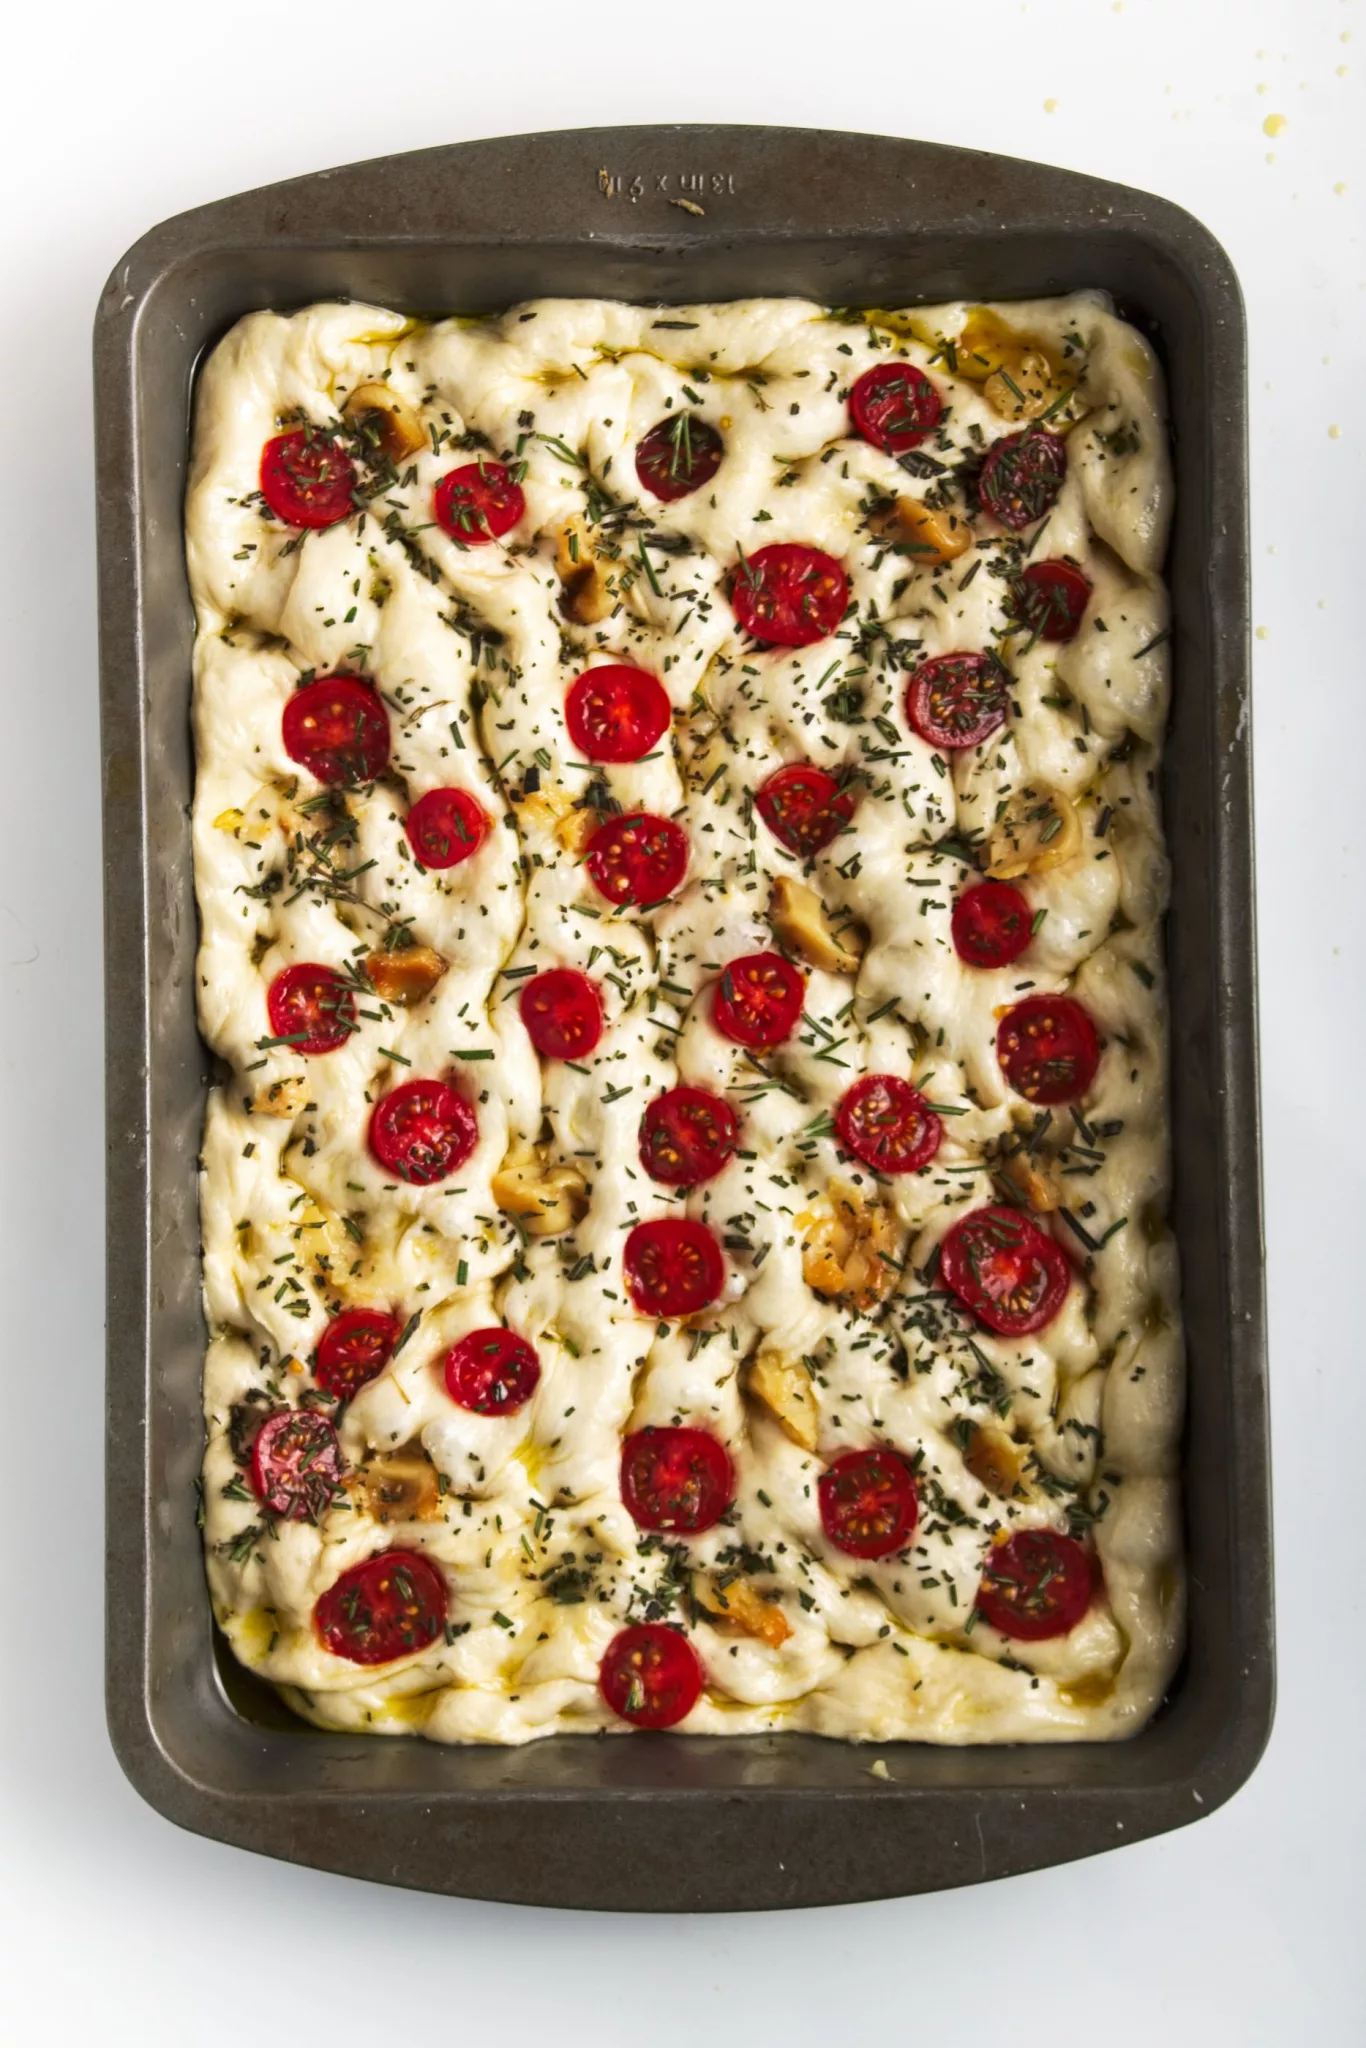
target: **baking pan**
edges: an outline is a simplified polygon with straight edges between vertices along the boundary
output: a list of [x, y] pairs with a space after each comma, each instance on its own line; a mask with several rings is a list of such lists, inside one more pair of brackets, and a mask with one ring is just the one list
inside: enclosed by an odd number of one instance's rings
[[[1149, 195], [1057, 170], [913, 141], [772, 127], [635, 127], [478, 141], [321, 173], [198, 209], [153, 229], [117, 264], [96, 321], [108, 1020], [108, 1716], [116, 1754], [143, 1797], [173, 1821], [217, 1839], [330, 1870], [467, 1897], [621, 1909], [738, 1909], [843, 1902], [933, 1890], [1060, 1862], [1177, 1827], [1224, 1802], [1251, 1773], [1270, 1729], [1273, 1681], [1249, 767], [1244, 324], [1236, 278], [1221, 247], [1186, 213]], [[195, 1030], [189, 707], [192, 618], [181, 536], [191, 383], [198, 357], [244, 312], [346, 294], [411, 311], [495, 309], [532, 294], [585, 295], [668, 302], [780, 293], [869, 306], [1059, 293], [1099, 285], [1153, 338], [1169, 374], [1178, 491], [1170, 570], [1174, 606], [1175, 706], [1163, 786], [1174, 876], [1170, 922], [1175, 1200], [1190, 1366], [1186, 1508], [1191, 1588], [1188, 1654], [1165, 1706], [1129, 1743], [962, 1749], [886, 1744], [887, 1781], [869, 1775], [874, 1751], [811, 1737], [552, 1739], [513, 1751], [355, 1738], [309, 1730], [215, 1649], [195, 1516], [202, 1348], [196, 1178], [207, 1056]]]

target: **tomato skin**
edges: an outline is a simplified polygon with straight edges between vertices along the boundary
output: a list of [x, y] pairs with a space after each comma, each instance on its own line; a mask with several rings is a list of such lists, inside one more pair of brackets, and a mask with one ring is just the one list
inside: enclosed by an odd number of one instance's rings
[[486, 545], [510, 531], [525, 515], [525, 499], [521, 488], [502, 463], [486, 459], [449, 471], [435, 487], [433, 504], [436, 522], [457, 545], [466, 548]]
[[348, 1569], [316, 1602], [314, 1612], [315, 1631], [326, 1648], [350, 1662], [368, 1666], [389, 1663], [428, 1648], [443, 1632], [449, 1602], [445, 1578], [422, 1552], [393, 1549], [379, 1553]]
[[1092, 582], [1076, 564], [1056, 558], [1028, 564], [1011, 586], [1010, 610], [1037, 638], [1050, 643], [1068, 643], [1078, 634], [1091, 594]]
[[762, 644], [792, 647], [810, 645], [831, 635], [842, 620], [848, 601], [848, 581], [840, 562], [823, 551], [797, 543], [778, 543], [760, 549], [738, 566], [732, 589], [732, 606], [741, 628]]
[[855, 794], [828, 772], [812, 764], [794, 762], [774, 772], [755, 795], [756, 808], [775, 837], [790, 850], [808, 859], [831, 844], [854, 816]]
[[430, 870], [444, 870], [462, 863], [476, 852], [488, 833], [488, 818], [477, 800], [463, 789], [444, 787], [427, 791], [410, 807], [404, 829], [412, 851], [422, 866]]
[[252, 1446], [250, 1469], [251, 1486], [264, 1507], [282, 1518], [318, 1522], [343, 1479], [343, 1458], [333, 1425], [327, 1418], [308, 1409], [275, 1409], [260, 1426]]
[[950, 654], [922, 662], [909, 678], [906, 695], [907, 720], [920, 738], [939, 749], [964, 749], [981, 743], [1004, 725], [1007, 715], [1010, 677], [1000, 662], [991, 652], [962, 652]]
[[822, 1526], [830, 1543], [848, 1555], [866, 1559], [884, 1558], [909, 1544], [918, 1522], [918, 1494], [912, 1472], [898, 1453], [881, 1445], [845, 1452], [824, 1470], [817, 1485]]
[[955, 901], [951, 918], [951, 931], [957, 955], [972, 967], [990, 968], [1007, 966], [1027, 950], [1032, 938], [1032, 911], [1023, 893], [1007, 882], [988, 879], [967, 889]]
[[321, 429], [300, 427], [271, 438], [263, 446], [259, 474], [260, 491], [271, 511], [284, 523], [304, 530], [325, 528], [349, 517], [356, 509], [353, 496], [356, 485], [356, 470], [344, 450]]
[[1096, 1571], [1090, 1552], [1074, 1538], [1045, 1528], [1020, 1530], [988, 1553], [975, 1601], [976, 1610], [998, 1632], [1015, 1640], [1042, 1641], [1070, 1633], [1088, 1612], [1096, 1587]]
[[639, 1145], [640, 1161], [651, 1178], [671, 1186], [695, 1186], [714, 1178], [733, 1156], [738, 1139], [738, 1118], [728, 1101], [703, 1089], [680, 1085], [656, 1097], [647, 1107], [641, 1122]]
[[315, 680], [296, 690], [286, 703], [282, 718], [282, 738], [287, 755], [327, 786], [342, 786], [372, 780], [387, 767], [391, 745], [387, 711], [373, 689], [355, 676], [339, 675]]
[[448, 1351], [443, 1368], [447, 1393], [457, 1406], [480, 1415], [498, 1416], [516, 1413], [530, 1399], [541, 1379], [540, 1363], [531, 1344], [523, 1337], [501, 1325], [468, 1333]]
[[771, 1048], [789, 1038], [801, 1015], [806, 989], [805, 979], [797, 968], [778, 953], [768, 951], [740, 957], [727, 964], [717, 984], [713, 1000], [713, 1021], [718, 1031], [734, 1042], [752, 1049]]
[[1033, 1103], [1052, 1106], [1084, 1097], [1094, 1080], [1100, 1057], [1099, 1039], [1092, 1018], [1080, 1003], [1066, 996], [1029, 995], [1015, 1004], [999, 1022], [996, 1042], [997, 1060], [1010, 1087]]
[[369, 1120], [368, 1143], [378, 1164], [411, 1185], [428, 1186], [449, 1176], [467, 1161], [477, 1144], [478, 1128], [475, 1110], [448, 1082], [419, 1079], [400, 1084], [375, 1103]]
[[621, 1496], [636, 1525], [647, 1530], [698, 1533], [712, 1527], [732, 1504], [735, 1488], [734, 1470], [726, 1447], [706, 1430], [686, 1427], [646, 1427], [624, 1439], [620, 1469]]
[[602, 1000], [597, 986], [590, 978], [571, 968], [555, 968], [540, 973], [524, 984], [519, 999], [519, 1013], [535, 1050], [542, 1058], [581, 1059], [592, 1053], [600, 1042], [604, 1022]]
[[919, 1172], [934, 1159], [942, 1142], [943, 1124], [919, 1090], [898, 1076], [871, 1073], [847, 1088], [836, 1111], [835, 1124], [840, 1144], [848, 1152], [879, 1173], [891, 1175]]
[[1034, 1334], [1051, 1323], [1064, 1303], [1071, 1282], [1068, 1261], [1057, 1243], [1018, 1209], [993, 1203], [959, 1218], [942, 1241], [938, 1277], [972, 1312], [978, 1321], [999, 1335], [1014, 1337]]
[[982, 509], [1011, 532], [1019, 532], [1046, 516], [1056, 501], [1067, 471], [1068, 459], [1065, 439], [1041, 427], [1033, 426], [995, 441], [985, 456], [979, 477], [978, 494]]
[[571, 743], [589, 761], [615, 764], [638, 761], [653, 749], [672, 724], [672, 709], [668, 696], [658, 678], [626, 663], [600, 663], [589, 667], [577, 678], [566, 696], [565, 723]]
[[654, 1219], [633, 1226], [623, 1251], [623, 1273], [632, 1304], [640, 1314], [660, 1318], [678, 1318], [705, 1310], [721, 1295], [725, 1279], [725, 1263], [717, 1240], [705, 1225], [685, 1219]]
[[612, 1713], [640, 1728], [659, 1730], [674, 1726], [689, 1714], [699, 1699], [706, 1676], [696, 1651], [684, 1635], [663, 1623], [642, 1623], [620, 1630], [608, 1646], [599, 1666], [599, 1688]]
[[398, 1319], [386, 1311], [365, 1306], [343, 1311], [329, 1322], [318, 1343], [314, 1375], [319, 1388], [341, 1400], [348, 1400], [387, 1366], [401, 1333]]
[[673, 502], [692, 494], [710, 482], [719, 468], [726, 449], [720, 433], [697, 413], [678, 413], [661, 419], [642, 438], [637, 448], [635, 466], [639, 483], [664, 502]]
[[671, 896], [685, 878], [690, 847], [685, 830], [672, 820], [639, 811], [609, 818], [594, 832], [586, 850], [586, 866], [597, 890], [611, 902], [619, 906], [629, 901], [651, 906]]
[[907, 361], [880, 363], [861, 374], [850, 391], [849, 406], [854, 429], [864, 440], [886, 452], [897, 456], [920, 445], [938, 425], [942, 412], [942, 399], [935, 385], [923, 372]]
[[266, 995], [271, 1034], [277, 1039], [291, 1041], [290, 1050], [305, 1057], [323, 1055], [342, 1046], [358, 1026], [353, 993], [336, 971], [320, 963], [303, 962], [290, 964], [272, 979]]

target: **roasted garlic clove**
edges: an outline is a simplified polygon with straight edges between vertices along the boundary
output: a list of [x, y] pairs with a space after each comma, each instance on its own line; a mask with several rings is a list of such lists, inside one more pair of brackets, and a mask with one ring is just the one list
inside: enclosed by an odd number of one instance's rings
[[1011, 799], [1004, 814], [993, 826], [987, 844], [987, 874], [994, 879], [1005, 880], [1052, 871], [1075, 857], [1082, 848], [1081, 820], [1072, 801], [1062, 792], [1041, 786], [1024, 789]]
[[617, 603], [616, 593], [610, 586], [608, 573], [592, 548], [586, 524], [581, 518], [573, 518], [562, 529], [557, 539], [556, 570], [562, 583], [561, 608], [565, 616], [583, 625], [599, 624], [611, 615]]
[[576, 808], [569, 797], [558, 793], [537, 790], [524, 797], [521, 803], [522, 816], [531, 820], [552, 833], [560, 845], [568, 851], [582, 852], [602, 821], [600, 813], [591, 807]]
[[1024, 1482], [1029, 1460], [1028, 1450], [1002, 1431], [991, 1427], [973, 1424], [963, 1455], [966, 1468], [979, 1483], [998, 1498], [1022, 1497], [1027, 1491]]
[[747, 1391], [768, 1409], [790, 1440], [805, 1450], [814, 1451], [817, 1447], [819, 1422], [817, 1401], [809, 1372], [803, 1364], [773, 1351], [760, 1353], [748, 1370], [745, 1383]]
[[861, 1314], [870, 1313], [892, 1290], [897, 1280], [900, 1234], [890, 1211], [878, 1202], [867, 1202], [855, 1187], [833, 1180], [825, 1197], [795, 1219], [803, 1235], [803, 1273], [808, 1285], [819, 1293], [838, 1299]]
[[440, 1482], [434, 1466], [421, 1445], [415, 1443], [373, 1460], [357, 1473], [356, 1483], [368, 1512], [382, 1524], [436, 1518], [441, 1514], [442, 1500]]
[[308, 1098], [308, 1083], [304, 1076], [291, 1076], [265, 1085], [257, 1090], [251, 1101], [251, 1112], [291, 1120], [299, 1114]]
[[368, 955], [362, 966], [377, 996], [383, 1001], [410, 1008], [428, 996], [447, 970], [448, 963], [437, 951], [425, 946], [416, 946], [394, 951], [381, 950]]
[[587, 1187], [580, 1169], [566, 1162], [551, 1163], [538, 1152], [509, 1155], [491, 1181], [491, 1188], [497, 1207], [518, 1218], [528, 1237], [547, 1238], [564, 1234], [579, 1221], [587, 1209]]
[[791, 1627], [779, 1606], [763, 1597], [746, 1581], [737, 1579], [721, 1584], [698, 1574], [693, 1578], [693, 1594], [697, 1605], [705, 1610], [719, 1629], [764, 1641], [771, 1648], [780, 1647], [792, 1634]]
[[373, 437], [378, 446], [395, 464], [415, 454], [429, 443], [426, 433], [414, 410], [384, 382], [372, 381], [357, 386], [347, 399], [343, 411], [346, 419]]
[[769, 913], [774, 932], [786, 948], [814, 966], [830, 972], [846, 974], [855, 972], [866, 946], [866, 937], [855, 927], [847, 924], [837, 931], [831, 926], [824, 904], [813, 889], [782, 874], [773, 883]]
[[965, 516], [948, 508], [931, 508], [918, 499], [907, 496], [900, 498], [877, 522], [879, 531], [905, 553], [913, 566], [941, 566], [962, 556], [973, 542], [971, 525]]
[[1050, 1176], [1035, 1163], [1027, 1152], [1022, 1150], [999, 1159], [999, 1170], [1023, 1194], [1031, 1209], [1037, 1213], [1050, 1213], [1060, 1208], [1060, 1195]]
[[1054, 383], [1049, 359], [1038, 349], [1026, 349], [1016, 355], [1004, 358], [983, 384], [983, 394], [994, 411], [1003, 418], [1013, 421], [1037, 419], [1062, 399], [1064, 388]]

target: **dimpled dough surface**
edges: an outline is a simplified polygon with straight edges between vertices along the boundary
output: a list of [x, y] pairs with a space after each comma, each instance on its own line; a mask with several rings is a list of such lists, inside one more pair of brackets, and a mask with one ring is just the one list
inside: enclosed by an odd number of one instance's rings
[[[1160, 374], [1147, 344], [1094, 294], [993, 309], [1048, 357], [1064, 390], [1069, 473], [1045, 527], [1015, 538], [976, 511], [970, 548], [942, 570], [888, 544], [879, 511], [929, 492], [964, 510], [963, 469], [1018, 422], [958, 348], [969, 306], [859, 316], [791, 299], [666, 309], [560, 300], [426, 325], [351, 303], [248, 316], [219, 345], [199, 379], [186, 543], [198, 621], [194, 702], [200, 1018], [223, 1075], [210, 1092], [201, 1173], [206, 1315], [204, 1522], [212, 1605], [238, 1657], [323, 1726], [513, 1745], [551, 1732], [623, 1730], [597, 1691], [598, 1660], [620, 1626], [663, 1615], [685, 1626], [707, 1672], [687, 1733], [802, 1729], [845, 1739], [968, 1743], [1125, 1737], [1154, 1710], [1179, 1652], [1183, 1611], [1176, 1459], [1183, 1387], [1176, 1259], [1168, 1229], [1162, 916], [1168, 884], [1155, 789], [1169, 685], [1162, 561], [1171, 500]], [[1105, 1048], [1079, 1124], [1057, 1108], [1029, 1158], [1083, 1232], [1050, 1218], [1075, 1267], [1063, 1311], [1037, 1336], [998, 1338], [933, 1286], [935, 1248], [958, 1216], [1006, 1192], [1007, 1159], [1038, 1114], [1007, 1086], [995, 1056], [996, 1012], [1023, 988], [1073, 992], [1097, 1021]], [[417, 1319], [391, 1363], [335, 1417], [351, 1481], [315, 1523], [266, 1515], [241, 1457], [241, 1416], [315, 1395], [311, 1358], [331, 1314], [361, 1303]], [[416, 411], [428, 441], [342, 523], [300, 535], [269, 516], [258, 491], [262, 444], [298, 419], [333, 427], [351, 390], [381, 378]], [[719, 964], [773, 945], [769, 897], [776, 877], [803, 879], [867, 940], [856, 973], [812, 969], [798, 1034], [756, 1063], [711, 1022]], [[1083, 838], [1069, 861], [1019, 881], [1039, 926], [1026, 957], [1003, 969], [964, 966], [950, 941], [950, 906], [1011, 795], [1044, 783], [1073, 800]], [[313, 1628], [313, 1605], [340, 1573], [392, 1542], [428, 1554], [451, 1588], [447, 1629], [425, 1653], [370, 1669], [333, 1655]], [[311, 1059], [268, 1039], [267, 985], [292, 960], [352, 965], [396, 932], [448, 963], [432, 993], [411, 1008], [359, 999], [359, 1026], [340, 1049]], [[992, 1537], [1028, 1526], [1090, 1530], [1103, 1582], [1071, 1634], [1009, 1642], [973, 1611]], [[623, 1434], [668, 1422], [707, 1428], [727, 1444], [738, 1480], [731, 1513], [688, 1541], [638, 1531], [618, 1488]], [[389, 772], [321, 812], [319, 783], [283, 749], [281, 711], [304, 673], [372, 677], [393, 731]], [[852, 607], [833, 636], [794, 651], [745, 640], [728, 599], [740, 556], [786, 540], [826, 549], [848, 573]], [[832, 1456], [881, 1441], [915, 1462], [921, 1518], [908, 1552], [872, 1563], [841, 1553], [822, 1535], [815, 1481]], [[676, 817], [690, 838], [689, 876], [662, 907], [612, 909], [568, 841], [584, 799]], [[370, 1104], [408, 1076], [450, 1076], [478, 1109], [478, 1147], [447, 1182], [395, 1184], [366, 1149]], [[653, 759], [590, 771], [566, 737], [565, 690], [595, 653], [661, 677], [675, 716]], [[620, 1281], [623, 1238], [637, 1220], [686, 1213], [726, 1242], [724, 1297], [687, 1325], [635, 1313]], [[933, 654], [998, 645], [1013, 677], [1007, 724], [983, 745], [939, 755], [907, 725], [906, 670]], [[837, 1150], [829, 1116], [863, 1072], [905, 1076], [947, 1112], [937, 1159], [882, 1184]], [[680, 1081], [725, 1093], [741, 1119], [740, 1150], [715, 1180], [683, 1193], [651, 1181], [637, 1153], [644, 1106]], [[833, 1179], [887, 1210], [896, 1284], [870, 1317], [808, 1283], [806, 1247]], [[796, 759], [857, 773], [853, 826], [805, 867], [761, 822], [750, 799], [768, 773]], [[847, 391], [858, 373], [895, 358], [929, 371], [945, 417], [908, 467], [851, 433]], [[533, 1342], [543, 1377], [519, 1414], [468, 1414], [447, 1397], [441, 1361], [461, 1334], [502, 1321]], [[594, 973], [607, 1027], [583, 1068], [537, 1059], [517, 1016], [519, 979], [552, 964]], [[432, 521], [433, 485], [479, 453], [524, 466], [525, 518], [503, 541], [462, 549]], [[1026, 551], [1080, 562], [1095, 588], [1082, 632], [1065, 646], [1006, 632], [1008, 584]], [[532, 1149], [583, 1174], [588, 1207], [567, 1236], [526, 1239], [490, 1189], [505, 1155]], [[663, 504], [637, 482], [635, 445], [679, 409], [713, 424], [727, 452], [708, 486]], [[475, 796], [493, 825], [472, 859], [429, 873], [411, 857], [403, 818], [423, 790], [454, 784]], [[382, 1524], [355, 1474], [410, 1446], [438, 1476], [421, 1518]], [[796, 1364], [815, 1398], [816, 1449], [794, 1442], [748, 1384], [758, 1351]], [[744, 1583], [780, 1608], [781, 1643], [738, 1632], [689, 1596], [692, 1573]], [[572, 521], [606, 576], [607, 616], [588, 626], [565, 618], [556, 544]], [[1017, 1483], [988, 1487], [971, 1447], [1007, 1437]]]

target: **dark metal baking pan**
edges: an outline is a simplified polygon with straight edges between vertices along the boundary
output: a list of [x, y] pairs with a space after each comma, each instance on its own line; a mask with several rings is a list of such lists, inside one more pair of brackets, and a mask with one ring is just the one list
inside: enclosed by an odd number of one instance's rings
[[[913, 141], [786, 129], [659, 127], [561, 133], [464, 144], [318, 174], [201, 208], [154, 229], [117, 264], [96, 322], [108, 998], [108, 1712], [114, 1746], [134, 1785], [168, 1818], [214, 1838], [328, 1869], [456, 1895], [599, 1908], [736, 1909], [848, 1901], [932, 1890], [1064, 1861], [1180, 1826], [1225, 1801], [1251, 1773], [1270, 1728], [1273, 1674], [1255, 1024], [1249, 739], [1244, 326], [1237, 282], [1223, 250], [1194, 219], [1163, 200], [1061, 171]], [[1174, 876], [1170, 922], [1176, 1202], [1190, 1366], [1186, 1507], [1191, 1588], [1189, 1652], [1166, 1705], [1146, 1730], [1126, 1744], [977, 1748], [887, 1745], [888, 1782], [870, 1777], [871, 1750], [813, 1738], [550, 1740], [512, 1751], [354, 1738], [305, 1729], [243, 1674], [219, 1676], [195, 1519], [202, 1349], [195, 1175], [207, 1062], [195, 1025], [188, 712], [192, 625], [181, 534], [191, 382], [199, 356], [245, 311], [345, 294], [404, 309], [496, 309], [531, 294], [595, 295], [661, 302], [794, 293], [845, 305], [1033, 295], [1103, 286], [1154, 339], [1169, 376], [1178, 481], [1173, 550], [1175, 704], [1164, 790]]]

